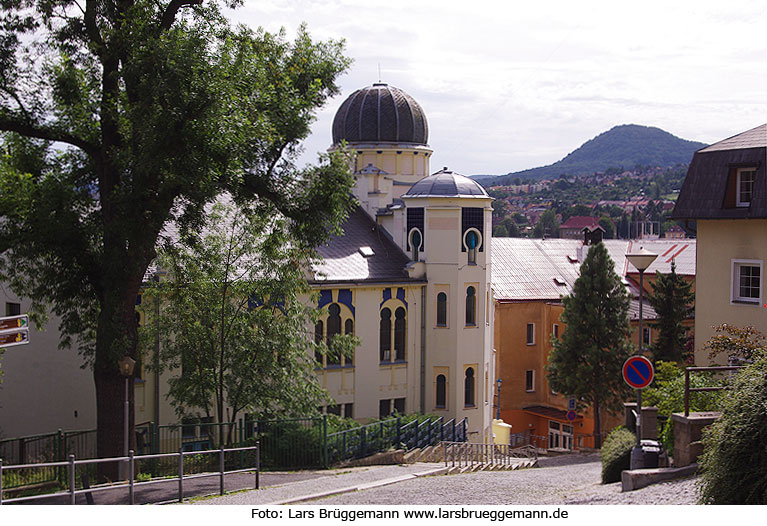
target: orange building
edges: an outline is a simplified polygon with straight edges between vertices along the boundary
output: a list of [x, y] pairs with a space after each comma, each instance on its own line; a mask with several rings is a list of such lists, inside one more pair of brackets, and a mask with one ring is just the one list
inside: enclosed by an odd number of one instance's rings
[[[546, 378], [545, 368], [553, 339], [558, 337], [566, 327], [559, 320], [563, 309], [561, 298], [571, 293], [583, 259], [590, 247], [577, 240], [556, 239], [494, 238], [493, 243], [493, 286], [495, 309], [495, 327], [496, 369], [500, 382], [500, 396], [496, 396], [496, 412], [504, 422], [511, 424], [512, 443], [532, 443], [541, 448], [554, 449], [574, 449], [593, 446], [593, 415], [589, 409], [574, 411], [574, 400], [563, 394], [551, 391]], [[695, 240], [686, 240], [684, 248], [660, 240], [642, 240], [642, 247], [660, 255], [646, 273], [645, 288], [647, 292], [656, 272], [670, 273], [670, 255], [677, 255], [677, 271], [682, 270], [688, 279], [694, 279], [695, 253]], [[608, 239], [605, 244], [619, 274], [633, 297], [629, 314], [635, 332], [638, 325], [638, 290], [625, 257], [635, 242]], [[623, 422], [623, 416], [604, 413], [601, 419], [603, 437], [613, 428]], [[645, 301], [642, 318], [647, 322], [657, 318], [652, 308]], [[645, 344], [649, 345], [655, 337], [654, 330], [644, 323]]]

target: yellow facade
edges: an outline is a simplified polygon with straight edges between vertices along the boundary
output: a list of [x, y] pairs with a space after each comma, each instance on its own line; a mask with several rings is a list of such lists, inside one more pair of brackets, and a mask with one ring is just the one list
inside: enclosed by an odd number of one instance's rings
[[[767, 283], [763, 275], [767, 267], [767, 219], [738, 219], [734, 220], [719, 219], [697, 221], [698, 248], [697, 280], [699, 284], [696, 294], [695, 333], [695, 362], [699, 365], [708, 365], [711, 361], [704, 347], [705, 342], [715, 335], [714, 327], [725, 323], [741, 327], [750, 325], [767, 335], [767, 299], [764, 291]], [[734, 266], [740, 261], [752, 262], [761, 268], [761, 300], [753, 303], [738, 302], [734, 295], [737, 279], [734, 275]], [[726, 362], [726, 357], [722, 356], [716, 361], [721, 364]]]

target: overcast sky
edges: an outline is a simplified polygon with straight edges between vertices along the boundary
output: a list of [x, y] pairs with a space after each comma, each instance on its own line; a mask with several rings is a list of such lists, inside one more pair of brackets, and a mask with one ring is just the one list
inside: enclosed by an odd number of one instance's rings
[[331, 145], [331, 123], [337, 107], [355, 90], [372, 84], [380, 79], [411, 94], [425, 110], [429, 124], [429, 143], [433, 150], [432, 172], [444, 166], [462, 174], [501, 174], [553, 163], [593, 137], [619, 124], [636, 124], [659, 127], [683, 139], [712, 143], [767, 122], [767, 3], [763, 0], [696, 1], [674, 0], [633, 2], [585, 0], [556, 1], [342, 0], [245, 0], [245, 5], [233, 13], [231, 20], [275, 32], [283, 26], [291, 37], [303, 21], [314, 39], [345, 39], [347, 55], [355, 61], [340, 81], [342, 93], [323, 108], [305, 145], [304, 162], [311, 162]]

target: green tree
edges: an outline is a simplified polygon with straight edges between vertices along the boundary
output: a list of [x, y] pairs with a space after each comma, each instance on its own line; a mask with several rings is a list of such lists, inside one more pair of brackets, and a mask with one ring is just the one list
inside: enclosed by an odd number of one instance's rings
[[651, 347], [652, 356], [654, 361], [664, 361], [681, 362], [685, 360], [684, 352], [687, 344], [689, 327], [684, 325], [684, 321], [691, 317], [694, 312], [694, 295], [691, 284], [681, 276], [676, 273], [676, 262], [672, 260], [671, 272], [667, 274], [659, 273], [652, 285], [652, 293], [648, 295], [648, 301], [658, 315], [657, 321], [649, 321], [649, 325], [657, 330], [658, 334]]
[[615, 236], [615, 225], [612, 220], [608, 215], [602, 215], [598, 221], [598, 224], [605, 230], [604, 237], [606, 239], [613, 239]]
[[713, 359], [722, 354], [726, 354], [730, 362], [751, 361], [756, 355], [763, 354], [767, 354], [767, 337], [752, 326], [739, 327], [728, 324], [722, 324], [714, 328], [717, 334], [710, 338], [704, 345], [704, 349], [709, 351], [709, 358]]
[[698, 460], [700, 472], [699, 486], [702, 503], [735, 505], [750, 504], [767, 504], [767, 447], [767, 353], [754, 354], [754, 362], [736, 376], [733, 389], [727, 391], [722, 402], [721, 415], [703, 434], [704, 453]]
[[[169, 395], [178, 415], [183, 416], [193, 409], [199, 409], [217, 422], [234, 421], [243, 409], [258, 413], [298, 415], [311, 413], [329, 398], [316, 379], [314, 351], [322, 352], [307, 329], [314, 326], [316, 310], [301, 299], [310, 293], [304, 272], [312, 260], [313, 252], [293, 245], [286, 222], [231, 205], [216, 204], [206, 219], [202, 235], [190, 234], [161, 248], [156, 263], [168, 272], [169, 278], [161, 283], [154, 282], [143, 294], [147, 301], [142, 301], [146, 322], [141, 329], [142, 339], [147, 342], [161, 341], [161, 367], [174, 373], [169, 382]], [[347, 351], [355, 336], [339, 336], [335, 352]], [[162, 307], [157, 318], [154, 306], [157, 300]]]
[[574, 397], [593, 409], [595, 447], [601, 447], [601, 410], [613, 411], [619, 409], [625, 389], [621, 374], [622, 365], [631, 353], [632, 347], [629, 342], [630, 328], [628, 315], [629, 307], [629, 297], [603, 244], [597, 243], [591, 247], [580, 269], [580, 275], [574, 284], [572, 294], [563, 298], [564, 311], [560, 319], [567, 325], [560, 338], [553, 340], [553, 348], [548, 357], [547, 374], [552, 389]]
[[154, 252], [159, 233], [172, 221], [181, 231], [196, 230], [202, 222], [204, 206], [225, 191], [237, 202], [255, 202], [254, 213], [287, 216], [294, 243], [315, 247], [345, 215], [351, 181], [346, 163], [337, 158], [299, 171], [293, 166], [301, 139], [307, 136], [316, 109], [337, 92], [336, 78], [348, 65], [340, 42], [314, 43], [302, 28], [293, 42], [278, 34], [231, 27], [220, 11], [223, 1], [195, 0], [74, 1], [70, 0], [0, 0], [0, 124], [5, 152], [0, 171], [0, 276], [18, 295], [31, 298], [39, 311], [46, 305], [61, 318], [62, 345], [71, 343], [75, 335], [94, 372], [97, 406], [97, 456], [121, 455], [123, 386], [116, 362], [122, 355], [136, 356], [137, 332], [135, 301]]
[[544, 211], [536, 224], [533, 232], [533, 236], [538, 238], [549, 237], [558, 237], [559, 223], [557, 219], [555, 211], [549, 208], [548, 210]]

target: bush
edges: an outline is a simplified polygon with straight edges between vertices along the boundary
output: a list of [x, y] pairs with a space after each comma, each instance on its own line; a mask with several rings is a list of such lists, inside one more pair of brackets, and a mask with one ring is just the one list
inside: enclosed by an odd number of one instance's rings
[[699, 460], [700, 472], [699, 486], [702, 503], [735, 505], [752, 504], [767, 504], [767, 427], [767, 355], [761, 355], [736, 377], [733, 389], [728, 392], [722, 402], [722, 416], [703, 433], [704, 452]]
[[634, 434], [623, 426], [619, 426], [612, 431], [606, 439], [601, 449], [602, 469], [602, 483], [605, 484], [615, 482], [621, 481], [621, 471], [630, 469], [630, 457], [631, 451], [636, 442], [636, 438]]

